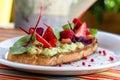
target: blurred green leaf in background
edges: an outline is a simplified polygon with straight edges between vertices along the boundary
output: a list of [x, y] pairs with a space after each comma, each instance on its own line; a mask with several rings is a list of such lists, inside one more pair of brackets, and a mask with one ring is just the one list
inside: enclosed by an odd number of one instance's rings
[[95, 19], [96, 19], [98, 25], [102, 24], [103, 19], [103, 15], [105, 11], [118, 13], [119, 11], [120, 13], [120, 0], [97, 0], [97, 1], [90, 9], [93, 13], [95, 15]]

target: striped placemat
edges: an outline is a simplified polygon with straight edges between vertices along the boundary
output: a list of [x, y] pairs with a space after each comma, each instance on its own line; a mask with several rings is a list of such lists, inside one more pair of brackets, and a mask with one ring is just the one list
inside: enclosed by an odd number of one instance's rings
[[5, 66], [1, 64], [0, 65], [0, 80], [54, 80], [52, 79], [59, 80], [73, 80], [73, 79], [77, 80], [81, 79], [79, 80], [107, 80], [105, 79], [110, 80], [120, 80], [120, 70], [117, 70], [113, 69], [113, 68], [103, 72], [92, 74], [88, 75], [76, 76], [52, 76], [39, 74], [35, 74], [26, 72], [18, 71], [12, 68]]

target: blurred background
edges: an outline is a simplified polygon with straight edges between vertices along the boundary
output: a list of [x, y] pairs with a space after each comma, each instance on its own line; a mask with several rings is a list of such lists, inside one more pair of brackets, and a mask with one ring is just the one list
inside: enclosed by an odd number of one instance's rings
[[[100, 30], [109, 32], [117, 34], [120, 34], [120, 0], [0, 0], [0, 29], [5, 28], [18, 28], [19, 26], [25, 28], [23, 29], [27, 29], [30, 27], [34, 27], [35, 24], [39, 15], [40, 9], [39, 9], [42, 4], [43, 8], [43, 15], [42, 22], [45, 22], [52, 26], [57, 27], [55, 26], [59, 27], [63, 24], [67, 23], [67, 20], [70, 20], [70, 22], [72, 18], [77, 17], [82, 21], [87, 23], [88, 27], [95, 28], [99, 29]], [[41, 26], [43, 25], [38, 25]]]

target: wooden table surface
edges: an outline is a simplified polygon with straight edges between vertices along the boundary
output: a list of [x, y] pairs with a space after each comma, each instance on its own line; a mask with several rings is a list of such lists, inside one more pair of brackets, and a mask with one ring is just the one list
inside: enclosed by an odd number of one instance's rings
[[25, 33], [19, 29], [6, 29], [0, 28], [0, 42], [14, 37], [25, 35], [27, 33]]

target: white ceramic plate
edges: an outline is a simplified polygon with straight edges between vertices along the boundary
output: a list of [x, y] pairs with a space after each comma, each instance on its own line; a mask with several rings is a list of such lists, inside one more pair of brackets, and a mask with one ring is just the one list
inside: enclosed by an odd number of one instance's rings
[[[24, 64], [13, 62], [9, 62], [11, 61], [6, 60], [7, 54], [9, 47], [13, 45], [14, 42], [20, 38], [21, 37], [18, 37], [4, 41], [0, 43], [0, 63], [7, 66], [12, 67], [16, 69], [29, 72], [45, 74], [58, 75], [80, 75], [94, 73], [98, 72], [103, 71], [110, 68], [115, 66], [120, 65], [120, 36], [104, 32], [98, 32], [97, 37], [97, 38], [99, 42], [99, 48], [96, 52], [96, 53], [90, 56], [89, 56], [87, 60], [79, 60], [81, 61], [74, 62], [71, 64], [65, 64], [61, 67], [57, 66], [40, 66]], [[100, 51], [106, 50], [107, 55], [105, 56], [102, 54], [98, 54], [99, 50], [102, 50]], [[111, 55], [114, 59], [112, 62], [109, 58]], [[82, 64], [82, 62], [85, 62], [86, 64], [84, 67]], [[94, 62], [89, 61], [93, 58], [94, 60]], [[89, 65], [91, 66], [88, 66]]]

